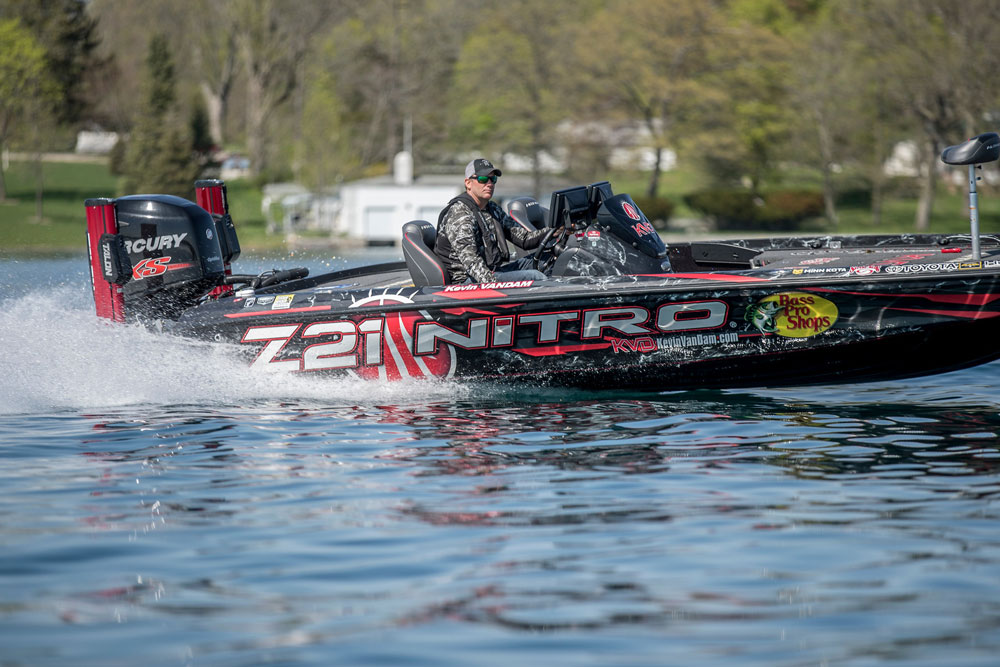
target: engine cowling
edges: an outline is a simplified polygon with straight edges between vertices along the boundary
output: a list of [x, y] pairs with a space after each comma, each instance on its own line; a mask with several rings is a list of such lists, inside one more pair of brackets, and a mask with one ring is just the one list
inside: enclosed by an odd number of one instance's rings
[[[175, 317], [214, 287], [222, 284], [225, 274], [225, 261], [219, 239], [219, 228], [213, 215], [193, 202], [171, 195], [133, 195], [111, 200], [87, 200], [88, 230], [95, 297], [99, 315], [120, 321], [125, 319]], [[102, 298], [106, 291], [121, 302], [121, 308], [102, 313]], [[97, 238], [91, 220], [100, 217], [104, 222]]]

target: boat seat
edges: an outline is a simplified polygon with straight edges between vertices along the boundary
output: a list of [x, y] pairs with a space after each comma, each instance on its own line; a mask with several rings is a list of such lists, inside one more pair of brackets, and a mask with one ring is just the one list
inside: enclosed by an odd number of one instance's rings
[[434, 254], [433, 250], [436, 239], [436, 228], [430, 223], [423, 220], [414, 220], [404, 224], [402, 228], [402, 246], [405, 262], [415, 286], [420, 287], [430, 285], [447, 285], [447, 271], [440, 259]]
[[507, 206], [509, 215], [520, 225], [529, 231], [533, 231], [546, 227], [546, 219], [548, 216], [548, 210], [541, 206], [534, 198], [525, 196], [512, 199]]

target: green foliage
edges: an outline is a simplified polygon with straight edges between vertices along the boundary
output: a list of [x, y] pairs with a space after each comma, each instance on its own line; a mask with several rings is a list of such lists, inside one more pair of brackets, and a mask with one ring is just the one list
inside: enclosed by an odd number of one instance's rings
[[96, 50], [99, 43], [97, 35], [97, 22], [88, 12], [88, 3], [80, 0], [5, 0], [0, 5], [0, 19], [9, 18], [19, 19], [21, 23], [34, 37], [43, 50], [47, 74], [53, 85], [53, 93], [46, 101], [50, 111], [54, 112], [60, 122], [71, 123], [81, 120], [89, 108], [85, 100], [85, 81], [88, 70], [98, 65]]
[[452, 98], [458, 107], [456, 134], [464, 140], [466, 149], [484, 153], [514, 151], [533, 157], [554, 147], [556, 126], [569, 112], [565, 83], [567, 68], [571, 63], [571, 34], [563, 24], [564, 17], [579, 12], [580, 3], [562, 0], [539, 3], [528, 0], [512, 0], [508, 2], [491, 5], [483, 13], [482, 20], [467, 37], [461, 49], [455, 70]]
[[[40, 151], [44, 132], [50, 125], [48, 112], [55, 93], [55, 87], [45, 66], [44, 51], [28, 31], [23, 28], [17, 19], [0, 21], [0, 152], [8, 148], [12, 138], [18, 129], [23, 133], [25, 148], [36, 151]], [[6, 188], [2, 165], [0, 165], [0, 202], [6, 198]]]
[[85, 246], [85, 215], [84, 200], [92, 197], [115, 196], [116, 180], [102, 164], [44, 162], [40, 164], [46, 188], [44, 192], [44, 205], [45, 217], [40, 225], [35, 220], [36, 209], [35, 200], [36, 165], [29, 162], [12, 161], [7, 172], [10, 200], [0, 205], [0, 253], [27, 252], [60, 252], [69, 251], [83, 253]]
[[796, 230], [804, 220], [822, 215], [824, 208], [822, 193], [802, 190], [776, 190], [759, 196], [745, 190], [712, 189], [695, 192], [685, 196], [685, 203], [691, 208], [712, 219], [718, 230]]
[[[9, 182], [12, 200], [0, 205], [0, 255], [21, 254], [72, 253], [83, 255], [86, 245], [84, 236], [85, 218], [84, 201], [89, 198], [114, 197], [117, 190], [117, 180], [105, 164], [44, 162], [42, 166], [45, 184], [45, 218], [42, 224], [34, 224], [34, 167], [31, 163], [14, 161], [10, 165]], [[283, 242], [283, 237], [266, 234], [265, 221], [261, 212], [262, 192], [247, 181], [239, 180], [227, 183], [229, 203], [244, 254], [256, 249], [275, 247]]]
[[192, 102], [189, 123], [192, 149], [201, 156], [207, 155], [212, 149], [214, 145], [210, 130], [208, 114], [203, 100], [200, 95], [195, 95]]
[[8, 122], [6, 119], [24, 108], [29, 99], [38, 95], [45, 88], [50, 85], [44, 62], [45, 52], [28, 30], [23, 27], [17, 19], [0, 21], [0, 115], [0, 121]]
[[147, 60], [147, 77], [144, 83], [145, 95], [139, 121], [136, 125], [125, 149], [125, 170], [123, 184], [126, 193], [161, 193], [193, 198], [193, 183], [200, 172], [191, 147], [191, 139], [178, 117], [176, 98], [173, 60], [165, 37], [161, 34], [151, 38]]
[[633, 196], [633, 200], [640, 209], [646, 216], [657, 230], [666, 230], [669, 221], [675, 209], [675, 205], [673, 201], [664, 197]]

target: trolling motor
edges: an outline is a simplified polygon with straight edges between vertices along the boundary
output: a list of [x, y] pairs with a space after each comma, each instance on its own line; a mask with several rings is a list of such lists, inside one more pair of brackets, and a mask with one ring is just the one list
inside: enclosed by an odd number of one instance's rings
[[994, 132], [981, 134], [961, 144], [947, 147], [941, 154], [941, 160], [945, 163], [951, 165], [969, 165], [969, 188], [970, 232], [972, 240], [973, 260], [981, 260], [978, 204], [976, 181], [980, 179], [976, 174], [977, 169], [982, 169], [982, 164], [998, 160], [1000, 156], [1000, 135]]

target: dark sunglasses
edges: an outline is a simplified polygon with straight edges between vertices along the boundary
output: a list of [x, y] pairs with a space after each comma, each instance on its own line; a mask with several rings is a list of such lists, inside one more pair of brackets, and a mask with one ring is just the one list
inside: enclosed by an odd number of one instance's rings
[[480, 184], [484, 184], [488, 182], [497, 183], [498, 176], [494, 174], [487, 176], [476, 176], [475, 178]]

